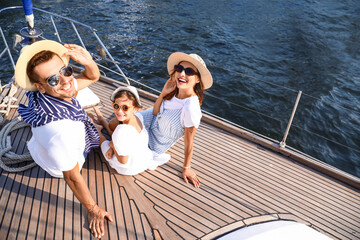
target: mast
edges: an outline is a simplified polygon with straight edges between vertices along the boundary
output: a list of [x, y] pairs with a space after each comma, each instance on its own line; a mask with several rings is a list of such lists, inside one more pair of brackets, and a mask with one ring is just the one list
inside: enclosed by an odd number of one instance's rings
[[20, 30], [20, 34], [26, 39], [23, 40], [27, 40], [31, 45], [31, 43], [36, 41], [38, 37], [42, 35], [42, 30], [34, 27], [34, 16], [33, 11], [32, 0], [22, 0], [25, 14], [25, 18], [27, 23], [27, 27], [23, 28]]

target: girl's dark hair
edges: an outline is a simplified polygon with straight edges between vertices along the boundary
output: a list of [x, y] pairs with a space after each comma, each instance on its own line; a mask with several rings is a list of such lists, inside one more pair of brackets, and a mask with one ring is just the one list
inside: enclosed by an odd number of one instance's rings
[[[195, 84], [194, 89], [195, 92], [198, 97], [200, 105], [201, 105], [203, 100], [204, 94], [203, 86], [202, 84], [200, 72], [198, 74], [199, 79], [200, 77], [200, 82]], [[177, 87], [176, 86], [175, 90], [170, 93], [164, 97], [165, 100], [169, 100], [173, 98], [178, 92], [179, 91]], [[171, 79], [174, 76], [176, 71], [174, 69], [173, 71], [170, 75]]]
[[127, 90], [120, 90], [120, 91], [116, 93], [114, 97], [114, 101], [118, 98], [124, 96], [124, 95], [127, 96], [128, 99], [132, 101], [134, 107], [135, 106], [137, 108], [141, 108], [141, 106], [139, 102], [138, 102], [136, 97], [135, 97], [133, 93]]

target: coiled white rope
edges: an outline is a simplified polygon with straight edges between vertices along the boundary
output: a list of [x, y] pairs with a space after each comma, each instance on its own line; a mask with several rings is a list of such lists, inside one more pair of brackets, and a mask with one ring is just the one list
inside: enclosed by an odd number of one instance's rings
[[[10, 133], [21, 128], [31, 126], [18, 118], [15, 118], [9, 122], [5, 126], [4, 124], [6, 121], [6, 117], [9, 113], [12, 108], [16, 108], [19, 106], [11, 104], [13, 101], [17, 101], [17, 99], [13, 97], [17, 91], [17, 87], [13, 84], [10, 84], [10, 89], [7, 95], [2, 100], [0, 114], [0, 127], [2, 127], [0, 131], [0, 167], [5, 170], [9, 172], [17, 172], [24, 171], [33, 167], [37, 165], [33, 160], [29, 152], [22, 154], [17, 154], [11, 151], [12, 150]], [[13, 167], [14, 164], [25, 163], [25, 162], [29, 162], [21, 167]]]
[[[30, 125], [21, 120], [17, 118], [11, 121], [4, 126], [2, 128], [0, 132], [0, 167], [9, 172], [17, 172], [24, 171], [33, 167], [37, 165], [33, 160], [29, 152], [22, 154], [17, 154], [11, 151], [12, 148], [11, 143], [10, 133], [21, 128], [30, 126]], [[31, 162], [21, 167], [10, 167], [12, 165], [25, 162]], [[3, 125], [6, 119], [0, 115], [0, 125]]]

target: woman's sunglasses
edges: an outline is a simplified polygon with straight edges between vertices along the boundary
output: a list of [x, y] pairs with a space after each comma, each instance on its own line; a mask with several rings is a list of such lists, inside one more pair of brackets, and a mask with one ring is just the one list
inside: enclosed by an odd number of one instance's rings
[[189, 67], [187, 68], [185, 68], [181, 65], [175, 65], [174, 68], [174, 70], [180, 73], [185, 70], [185, 74], [189, 76], [198, 75], [198, 72], [197, 72], [193, 69]]
[[132, 106], [122, 105], [123, 106], [118, 105], [120, 104], [114, 103], [112, 105], [115, 110], [119, 110], [120, 108], [123, 112], [127, 112]]
[[[52, 87], [56, 87], [59, 84], [60, 78], [59, 74], [54, 74], [46, 79], [47, 83]], [[64, 76], [67, 77], [71, 76], [73, 74], [73, 70], [71, 66], [67, 66], [60, 69], [59, 73]]]

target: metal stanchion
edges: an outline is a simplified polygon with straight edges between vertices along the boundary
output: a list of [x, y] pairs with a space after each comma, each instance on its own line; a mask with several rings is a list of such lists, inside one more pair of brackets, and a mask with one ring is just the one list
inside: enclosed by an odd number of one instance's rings
[[299, 91], [297, 96], [295, 104], [287, 126], [283, 139], [280, 143], [280, 147], [285, 148], [286, 144], [286, 140], [291, 126], [292, 122], [294, 116], [300, 99], [302, 92], [303, 91]]

